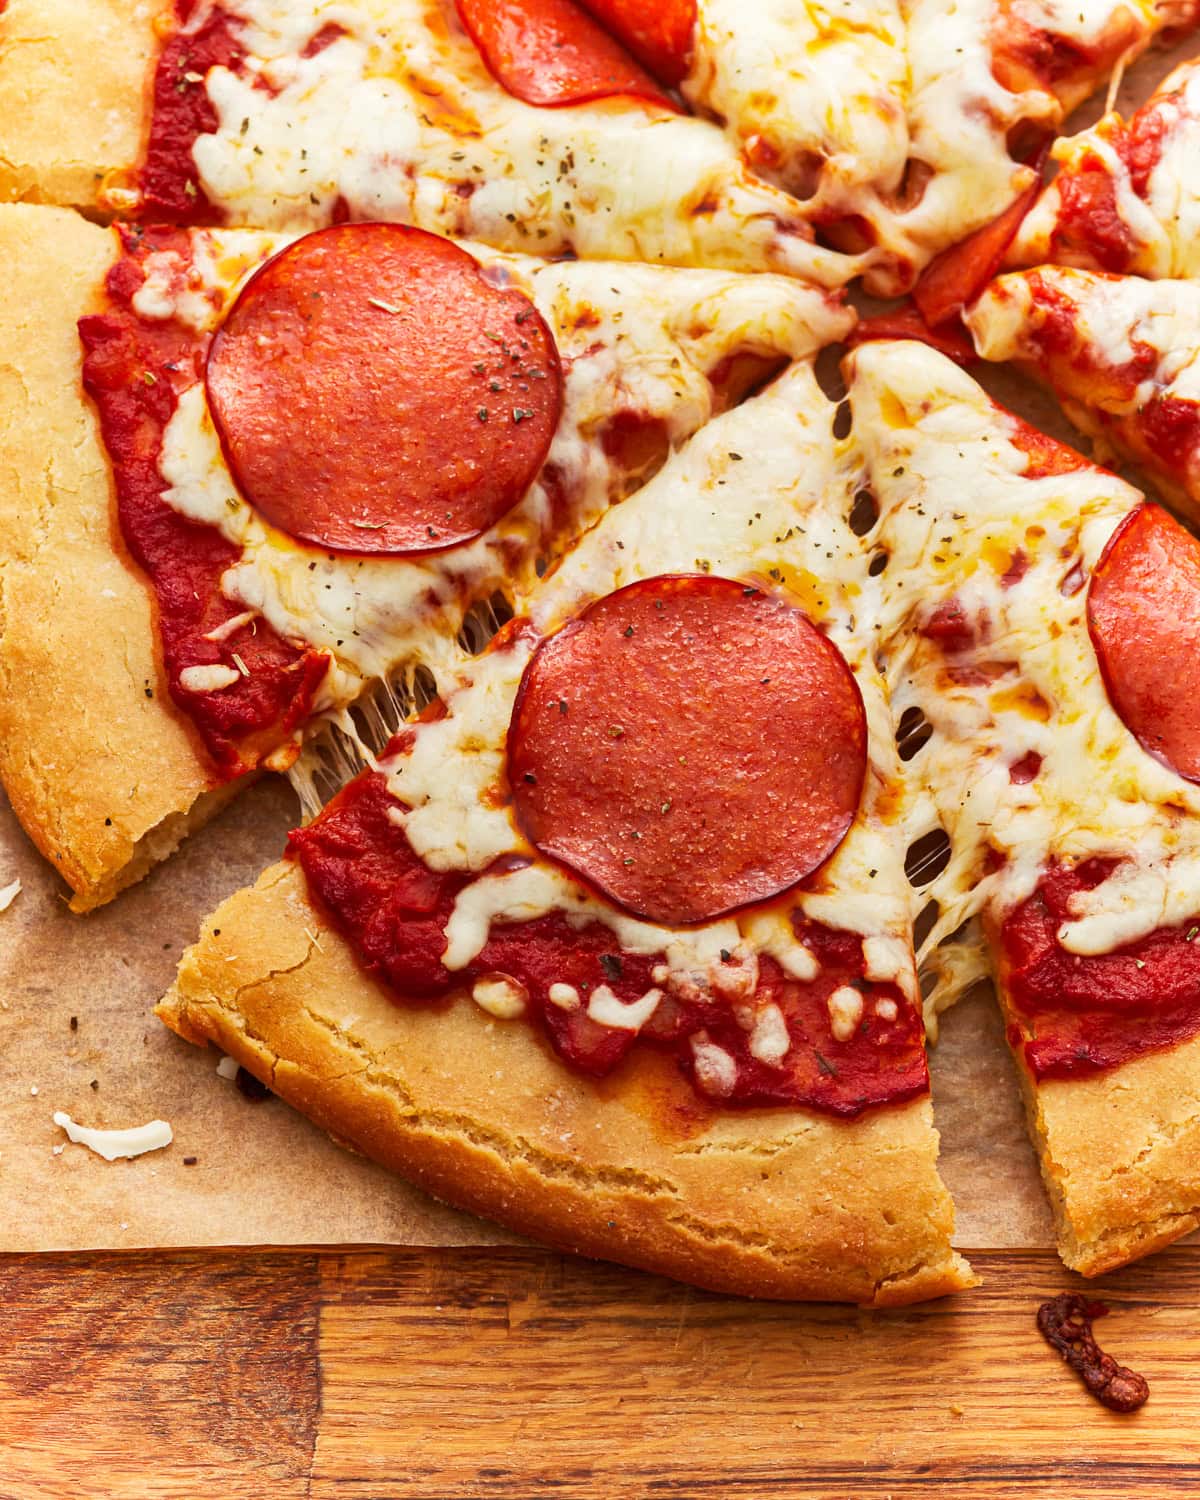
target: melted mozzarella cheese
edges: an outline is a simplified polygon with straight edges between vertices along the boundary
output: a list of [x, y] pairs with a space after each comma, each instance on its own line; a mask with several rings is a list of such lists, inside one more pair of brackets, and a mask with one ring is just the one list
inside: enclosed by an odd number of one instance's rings
[[133, 1158], [151, 1151], [162, 1149], [171, 1144], [174, 1135], [169, 1122], [155, 1119], [142, 1126], [120, 1129], [100, 1129], [79, 1125], [66, 1112], [56, 1111], [53, 1116], [53, 1122], [64, 1131], [72, 1142], [82, 1144], [108, 1161]]
[[[1053, 130], [1088, 90], [1073, 89], [1066, 97], [1043, 87], [1014, 92], [998, 81], [993, 70], [997, 34], [1009, 25], [997, 0], [905, 0], [910, 72], [909, 132], [910, 180], [907, 191], [864, 201], [861, 209], [888, 258], [865, 278], [869, 290], [884, 296], [905, 290], [915, 273], [937, 253], [993, 219], [1036, 179], [1032, 169], [1018, 164], [1009, 153], [1008, 138], [1016, 127], [1027, 124]], [[1068, 5], [1057, 0], [1020, 0], [1011, 7], [1019, 21], [1084, 51], [1124, 18], [1136, 25], [1140, 37], [1131, 54], [1146, 44], [1163, 23], [1153, 4], [1143, 0], [1127, 5], [1109, 0], [1082, 0]]]
[[[602, 441], [607, 421], [624, 412], [661, 429], [667, 442], [677, 444], [712, 416], [717, 399], [708, 374], [744, 352], [772, 358], [802, 357], [844, 334], [853, 317], [824, 294], [786, 278], [598, 263], [547, 263], [469, 246], [487, 266], [527, 292], [554, 331], [565, 370], [563, 413], [545, 467], [567, 498], [567, 514], [539, 480], [512, 511], [476, 541], [428, 558], [350, 558], [301, 545], [265, 521], [238, 494], [212, 421], [202, 383], [183, 391], [164, 436], [160, 470], [168, 486], [163, 499], [186, 517], [218, 528], [242, 553], [222, 582], [227, 597], [267, 620], [279, 634], [328, 652], [333, 663], [320, 689], [317, 711], [331, 712], [353, 701], [368, 682], [389, 677], [419, 656], [440, 679], [454, 655], [449, 643], [469, 603], [502, 588], [532, 584], [541, 551], [571, 538], [635, 481]], [[210, 327], [254, 263], [280, 247], [280, 237], [216, 231], [195, 236], [202, 248], [197, 270], [154, 268], [153, 305], [170, 310], [172, 289], [180, 316], [191, 317], [198, 302], [211, 311]]]
[[1057, 231], [1072, 228], [1063, 211], [1063, 183], [1081, 174], [1102, 169], [1111, 186], [1117, 217], [1131, 245], [1127, 270], [1151, 278], [1188, 277], [1200, 274], [1200, 63], [1191, 62], [1172, 71], [1139, 114], [1156, 119], [1155, 148], [1159, 156], [1146, 181], [1144, 196], [1136, 192], [1128, 163], [1118, 147], [1127, 130], [1121, 116], [1111, 112], [1090, 129], [1056, 141], [1050, 153], [1060, 169], [1025, 219], [1008, 255], [1007, 265], [1028, 266], [1051, 260], [1087, 268], [1100, 266], [1090, 246], [1085, 217], [1078, 234], [1066, 245], [1057, 238]]
[[895, 191], [901, 183], [909, 150], [905, 108], [908, 72], [903, 22], [897, 1], [833, 0], [828, 5], [794, 0], [762, 0], [750, 7], [741, 0], [700, 0], [691, 71], [681, 88], [689, 102], [721, 119], [761, 174], [809, 201], [805, 208], [856, 209], [859, 190], [865, 185], [883, 194]]
[[[883, 579], [883, 643], [895, 715], [916, 707], [931, 721], [934, 735], [908, 764], [914, 793], [911, 838], [941, 825], [951, 840], [948, 868], [924, 889], [942, 908], [925, 952], [979, 911], [994, 923], [1033, 891], [1048, 862], [1111, 855], [1131, 860], [1131, 873], [1115, 875], [1088, 893], [1059, 937], [1072, 952], [1103, 952], [1200, 908], [1200, 790], [1145, 753], [1109, 704], [1086, 625], [1086, 588], [1062, 588], [1075, 568], [1088, 577], [1112, 531], [1142, 496], [1115, 476], [1090, 466], [1065, 474], [1027, 479], [1028, 456], [1013, 442], [1015, 423], [960, 368], [922, 344], [868, 344], [855, 354], [850, 396], [867, 479], [881, 511], [872, 541], [890, 555]], [[954, 598], [983, 630], [981, 644], [952, 658], [916, 629], [938, 601]], [[1008, 769], [1031, 752], [1042, 760], [1031, 781], [1012, 780]], [[987, 848], [1004, 856], [999, 868], [987, 871]]]
[[[1135, 277], [1113, 277], [1071, 268], [1045, 266], [1032, 273], [1011, 273], [995, 280], [965, 316], [980, 353], [987, 359], [1022, 362], [1048, 381], [1075, 422], [1087, 432], [1168, 478], [1170, 494], [1197, 493], [1200, 452], [1181, 463], [1173, 453], [1169, 462], [1160, 460], [1153, 444], [1143, 433], [1138, 416], [1151, 401], [1169, 400], [1174, 405], [1200, 402], [1200, 283], [1177, 281], [1149, 281]], [[1070, 319], [1070, 344], [1063, 345], [1064, 312]], [[1044, 341], [1043, 330], [1052, 319], [1050, 338]]]
[[[835, 286], [853, 276], [856, 262], [814, 246], [793, 199], [747, 172], [733, 143], [712, 123], [620, 98], [561, 108], [537, 108], [510, 96], [491, 76], [458, 21], [451, 0], [314, 0], [298, 6], [289, 0], [225, 0], [225, 8], [241, 20], [246, 62], [236, 70], [212, 68], [205, 82], [218, 127], [198, 139], [192, 152], [204, 190], [234, 221], [301, 229], [329, 222], [339, 200], [357, 217], [400, 220], [448, 234], [472, 236], [505, 249], [595, 258], [784, 271]], [[331, 43], [306, 56], [308, 41], [330, 23], [342, 31]]]
[[[394, 795], [405, 805], [404, 830], [415, 851], [433, 868], [485, 872], [460, 891], [447, 926], [446, 968], [462, 969], [483, 950], [493, 924], [528, 920], [558, 910], [573, 924], [605, 923], [624, 952], [666, 956], [652, 974], [656, 986], [683, 994], [707, 989], [743, 1000], [754, 993], [759, 958], [771, 956], [793, 977], [812, 980], [819, 971], [815, 957], [795, 939], [790, 913], [862, 935], [869, 974], [916, 995], [909, 936], [913, 902], [899, 856], [899, 776], [891, 721], [871, 653], [879, 590], [867, 571], [867, 554], [848, 524], [855, 494], [856, 466], [847, 444], [832, 437], [833, 409], [806, 365], [798, 365], [764, 392], [705, 426], [636, 496], [609, 512], [519, 607], [536, 629], [507, 639], [462, 668], [458, 687], [445, 694], [446, 716], [416, 726], [413, 747], [380, 763]], [[871, 770], [859, 816], [833, 858], [804, 890], [752, 911], [688, 929], [671, 929], [627, 916], [540, 857], [517, 828], [505, 791], [505, 739], [521, 675], [539, 636], [551, 632], [590, 600], [643, 577], [693, 570], [754, 580], [797, 603], [826, 629], [855, 673], [867, 708]], [[518, 856], [499, 871], [489, 869], [504, 855]], [[761, 1045], [771, 1051], [769, 1020]]]

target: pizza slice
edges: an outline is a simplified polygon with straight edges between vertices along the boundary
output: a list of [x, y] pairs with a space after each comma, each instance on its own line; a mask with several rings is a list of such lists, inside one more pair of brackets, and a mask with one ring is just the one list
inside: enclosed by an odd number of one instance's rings
[[992, 283], [965, 316], [979, 352], [985, 359], [1012, 361], [1052, 390], [1073, 422], [1113, 452], [1138, 464], [1165, 494], [1194, 516], [1200, 516], [1200, 384], [1196, 375], [1200, 353], [1200, 283], [1185, 281], [1156, 281], [1046, 265], [1031, 271], [1009, 273]]
[[[522, 6], [467, 0], [321, 0], [298, 9], [290, 0], [179, 0], [174, 14], [129, 0], [126, 75], [149, 49], [155, 56], [152, 79], [102, 108], [125, 116], [119, 137], [146, 144], [113, 165], [82, 205], [156, 222], [306, 230], [347, 219], [392, 219], [521, 253], [793, 273], [833, 286], [853, 275], [854, 260], [815, 245], [798, 199], [749, 171], [734, 140], [715, 123], [692, 115], [573, 0], [530, 0]], [[58, 27], [56, 59], [78, 57], [77, 94], [86, 104], [38, 128], [59, 133], [61, 151], [87, 160], [93, 131], [88, 94], [91, 51], [113, 39], [92, 33], [90, 13], [61, 1], [47, 22], [34, 0], [14, 0], [0, 28]], [[19, 60], [10, 48], [8, 76], [0, 60], [0, 122], [7, 118], [4, 92], [22, 88]], [[53, 171], [41, 187], [36, 164], [14, 174], [44, 197], [53, 191]], [[0, 161], [22, 152], [21, 133], [11, 146], [0, 123]], [[645, 4], [610, 9], [651, 15]]]
[[1177, 67], [1127, 123], [1117, 112], [1109, 112], [1094, 127], [1056, 142], [1050, 153], [1059, 170], [1026, 217], [1006, 263], [1017, 268], [1046, 262], [1115, 273], [1126, 272], [1154, 278], [1193, 277], [1200, 267], [1200, 63], [1194, 60]]
[[1095, 0], [1069, 8], [1044, 0], [1018, 4], [1005, 0], [911, 0], [905, 6], [909, 70], [907, 167], [902, 180], [882, 195], [859, 194], [859, 234], [835, 231], [836, 241], [849, 249], [875, 248], [864, 279], [869, 291], [887, 297], [909, 290], [920, 271], [945, 252], [949, 263], [938, 270], [939, 309], [955, 299], [960, 306], [995, 270], [1040, 179], [1039, 153], [1073, 109], [1105, 81], [1114, 68], [1138, 55], [1165, 26], [1184, 31], [1197, 23], [1195, 5]]
[[1200, 794], [1200, 734], [1194, 689], [1200, 639], [1200, 542], [1132, 487], [999, 409], [962, 369], [923, 344], [868, 344], [852, 355], [850, 399], [879, 523], [868, 538], [885, 558], [882, 645], [895, 714], [930, 731], [907, 765], [914, 789], [913, 839], [948, 838], [948, 863], [925, 888], [938, 913], [931, 945], [976, 917], [982, 922], [1066, 1263], [1094, 1275], [1167, 1244], [1200, 1223]]
[[64, 210], [12, 204], [0, 210], [0, 253], [9, 269], [9, 294], [0, 313], [0, 499], [4, 515], [3, 638], [0, 642], [0, 774], [23, 824], [74, 889], [77, 910], [96, 905], [142, 874], [256, 767], [287, 768], [316, 721], [337, 715], [381, 681], [402, 685], [420, 666], [438, 676], [456, 656], [452, 640], [471, 608], [528, 582], [569, 539], [656, 470], [669, 450], [781, 364], [842, 336], [852, 317], [827, 295], [789, 279], [601, 263], [548, 263], [460, 245], [402, 225], [344, 225], [296, 239], [252, 231], [100, 228]]
[[949, 1245], [952, 1209], [938, 1178], [899, 824], [903, 798], [890, 717], [874, 665], [870, 559], [851, 527], [856, 471], [810, 368], [801, 364], [694, 436], [638, 494], [606, 515], [539, 587], [517, 602], [518, 615], [371, 767], [291, 840], [288, 858], [214, 914], [158, 1013], [189, 1041], [214, 1042], [330, 1133], [453, 1202], [556, 1244], [740, 1293], [894, 1304], [945, 1293], [972, 1279]]

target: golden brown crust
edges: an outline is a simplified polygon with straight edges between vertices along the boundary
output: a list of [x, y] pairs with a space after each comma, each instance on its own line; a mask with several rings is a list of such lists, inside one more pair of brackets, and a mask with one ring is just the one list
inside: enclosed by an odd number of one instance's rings
[[493, 1021], [465, 998], [437, 1007], [400, 1006], [362, 972], [347, 944], [313, 911], [299, 868], [285, 861], [221, 906], [182, 963], [175, 987], [159, 1006], [161, 1019], [192, 1042], [214, 1042], [330, 1133], [445, 1199], [560, 1247], [622, 1261], [727, 1292], [779, 1298], [823, 1298], [887, 1307], [933, 1297], [974, 1284], [970, 1269], [951, 1249], [952, 1207], [936, 1173], [937, 1140], [928, 1099], [884, 1110], [849, 1124], [797, 1111], [706, 1112], [677, 1072], [651, 1057], [616, 1082], [587, 1080], [564, 1067], [522, 1023]]
[[125, 182], [140, 157], [150, 77], [157, 46], [155, 19], [172, 14], [171, 0], [10, 0], [0, 11], [0, 199], [74, 206], [89, 210], [98, 207], [102, 186]]
[[[1028, 1121], [1055, 1219], [1059, 1254], [1070, 1268], [1090, 1277], [1101, 1274], [1161, 1248], [1200, 1226], [1200, 1037], [1172, 1049], [1146, 1054], [1104, 1073], [1076, 1079], [1035, 1080], [1016, 1056]], [[997, 989], [1007, 1020], [1016, 1020], [1009, 1007], [1001, 962]], [[992, 954], [1001, 955], [1003, 946], [993, 938]]]
[[113, 528], [112, 480], [93, 411], [80, 385], [80, 349], [75, 320], [92, 307], [116, 250], [114, 234], [65, 209], [0, 203], [0, 262], [5, 268], [5, 294], [0, 304], [0, 778], [26, 831], [74, 889], [76, 911], [98, 906], [140, 877], [233, 794], [236, 784], [210, 788], [207, 767], [191, 731], [171, 706], [160, 667], [151, 595], [144, 578], [123, 558]]
[[1200, 1225], [1200, 1038], [1166, 1051], [1148, 1054], [1090, 1079], [1034, 1081], [1021, 1069], [1031, 1128], [1056, 1221], [1060, 1254], [1067, 1265], [1087, 1276], [1099, 1275], [1166, 1246]]

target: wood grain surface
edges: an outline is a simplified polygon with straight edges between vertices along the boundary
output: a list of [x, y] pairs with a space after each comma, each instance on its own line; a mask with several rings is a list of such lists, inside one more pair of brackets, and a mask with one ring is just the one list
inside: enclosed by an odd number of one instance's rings
[[1151, 1403], [1131, 1418], [1099, 1408], [1039, 1338], [1033, 1322], [1038, 1300], [1077, 1282], [1043, 1252], [975, 1253], [985, 1286], [968, 1295], [895, 1313], [736, 1301], [614, 1268], [527, 1250], [120, 1253], [0, 1259], [0, 1500], [474, 1500], [729, 1497], [733, 1500], [847, 1500], [928, 1495], [1106, 1500], [1200, 1493], [1199, 1249], [1183, 1248], [1089, 1286], [1113, 1308], [1098, 1330], [1117, 1357], [1150, 1377]]

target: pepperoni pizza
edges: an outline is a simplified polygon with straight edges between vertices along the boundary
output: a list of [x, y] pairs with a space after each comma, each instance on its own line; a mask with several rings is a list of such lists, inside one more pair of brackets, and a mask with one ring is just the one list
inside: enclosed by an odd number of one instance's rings
[[870, 344], [854, 355], [849, 394], [879, 519], [870, 540], [887, 554], [881, 637], [894, 713], [923, 717], [931, 732], [909, 762], [916, 839], [941, 829], [948, 838], [948, 862], [924, 890], [938, 912], [927, 945], [981, 920], [1068, 1265], [1093, 1275], [1166, 1243], [1200, 1223], [1200, 795], [1200, 722], [1195, 691], [1200, 642], [1200, 541], [1127, 484], [998, 409], [966, 374], [934, 350], [909, 344]]
[[1012, 266], [1031, 266], [1046, 262], [1114, 273], [1127, 272], [1153, 278], [1192, 277], [1200, 266], [1200, 63], [1188, 62], [1175, 69], [1127, 123], [1116, 111], [1106, 114], [1093, 128], [1055, 142], [1051, 154], [1059, 169], [1021, 226], [1008, 261]]
[[1193, 281], [1155, 281], [1055, 266], [1044, 266], [1005, 275], [990, 285], [966, 315], [979, 352], [985, 359], [1010, 361], [1048, 385], [1078, 427], [1152, 477], [1159, 490], [1194, 517], [1200, 504], [1200, 392], [1195, 365], [1200, 355], [1200, 285]]
[[[617, 264], [549, 263], [459, 244], [401, 225], [344, 225], [297, 238], [262, 232], [165, 228], [104, 230], [42, 207], [0, 209], [0, 242], [13, 269], [0, 331], [25, 390], [45, 416], [15, 432], [2, 493], [12, 547], [30, 551], [0, 649], [0, 758], [9, 795], [31, 834], [73, 886], [80, 909], [100, 904], [162, 857], [251, 770], [291, 766], [304, 740], [370, 691], [406, 695], [419, 671], [441, 679], [468, 614], [505, 601], [604, 509], [649, 476], [671, 448], [787, 358], [807, 354], [844, 332], [851, 317], [824, 293], [783, 278]], [[80, 639], [97, 652], [97, 672], [81, 679], [72, 665]], [[81, 782], [75, 761], [50, 751], [64, 733], [90, 771]], [[20, 336], [31, 309], [52, 340]], [[59, 556], [78, 568], [64, 601]], [[109, 532], [109, 485], [115, 490], [116, 553]], [[115, 564], [128, 555], [141, 578]]]
[[1165, 29], [1195, 25], [1194, 0], [924, 0], [823, 8], [770, 0], [12, 0], [0, 5], [0, 195], [6, 295], [0, 314], [0, 775], [20, 817], [87, 909], [113, 897], [259, 770], [289, 769], [311, 815], [279, 862], [211, 919], [158, 1013], [185, 1038], [217, 1044], [329, 1131], [447, 1198], [553, 1242], [740, 1291], [896, 1304], [970, 1285], [937, 1169], [923, 1026], [976, 974], [994, 974], [1069, 1263], [1090, 1274], [1142, 1254], [1200, 1222], [1200, 727], [1195, 714], [1200, 542], [1130, 485], [1002, 411], [954, 364], [913, 339], [868, 342], [849, 357], [849, 405], [838, 410], [814, 374], [819, 351], [853, 337], [844, 284], [915, 296], [866, 332], [928, 334], [965, 361], [960, 312], [984, 355], [1035, 372], [1083, 424], [1193, 507], [1200, 494], [1193, 293], [1191, 251], [1195, 68], [1180, 69], [1128, 125], [1115, 116], [1054, 149], [1060, 176], [1042, 192], [1039, 163], [1065, 112]]
[[903, 291], [931, 259], [1002, 213], [1037, 181], [1031, 158], [1076, 104], [1166, 27], [1183, 31], [1197, 23], [1195, 0], [1084, 0], [1084, 4], [849, 0], [832, 9], [771, 0], [352, 0], [100, 0], [83, 10], [69, 0], [10, 0], [0, 24], [0, 192], [183, 224], [231, 223], [297, 231], [348, 218], [392, 218], [515, 251], [787, 271], [837, 285], [862, 269], [873, 293]]
[[290, 858], [217, 913], [159, 1014], [187, 1038], [215, 1041], [333, 1132], [448, 1198], [558, 1243], [756, 1295], [841, 1297], [883, 1306], [967, 1284], [970, 1274], [949, 1248], [950, 1204], [938, 1180], [900, 833], [905, 791], [873, 654], [871, 557], [850, 526], [856, 470], [810, 369], [800, 363], [767, 390], [700, 430], [647, 486], [602, 521], [534, 591], [480, 657], [291, 843]]

